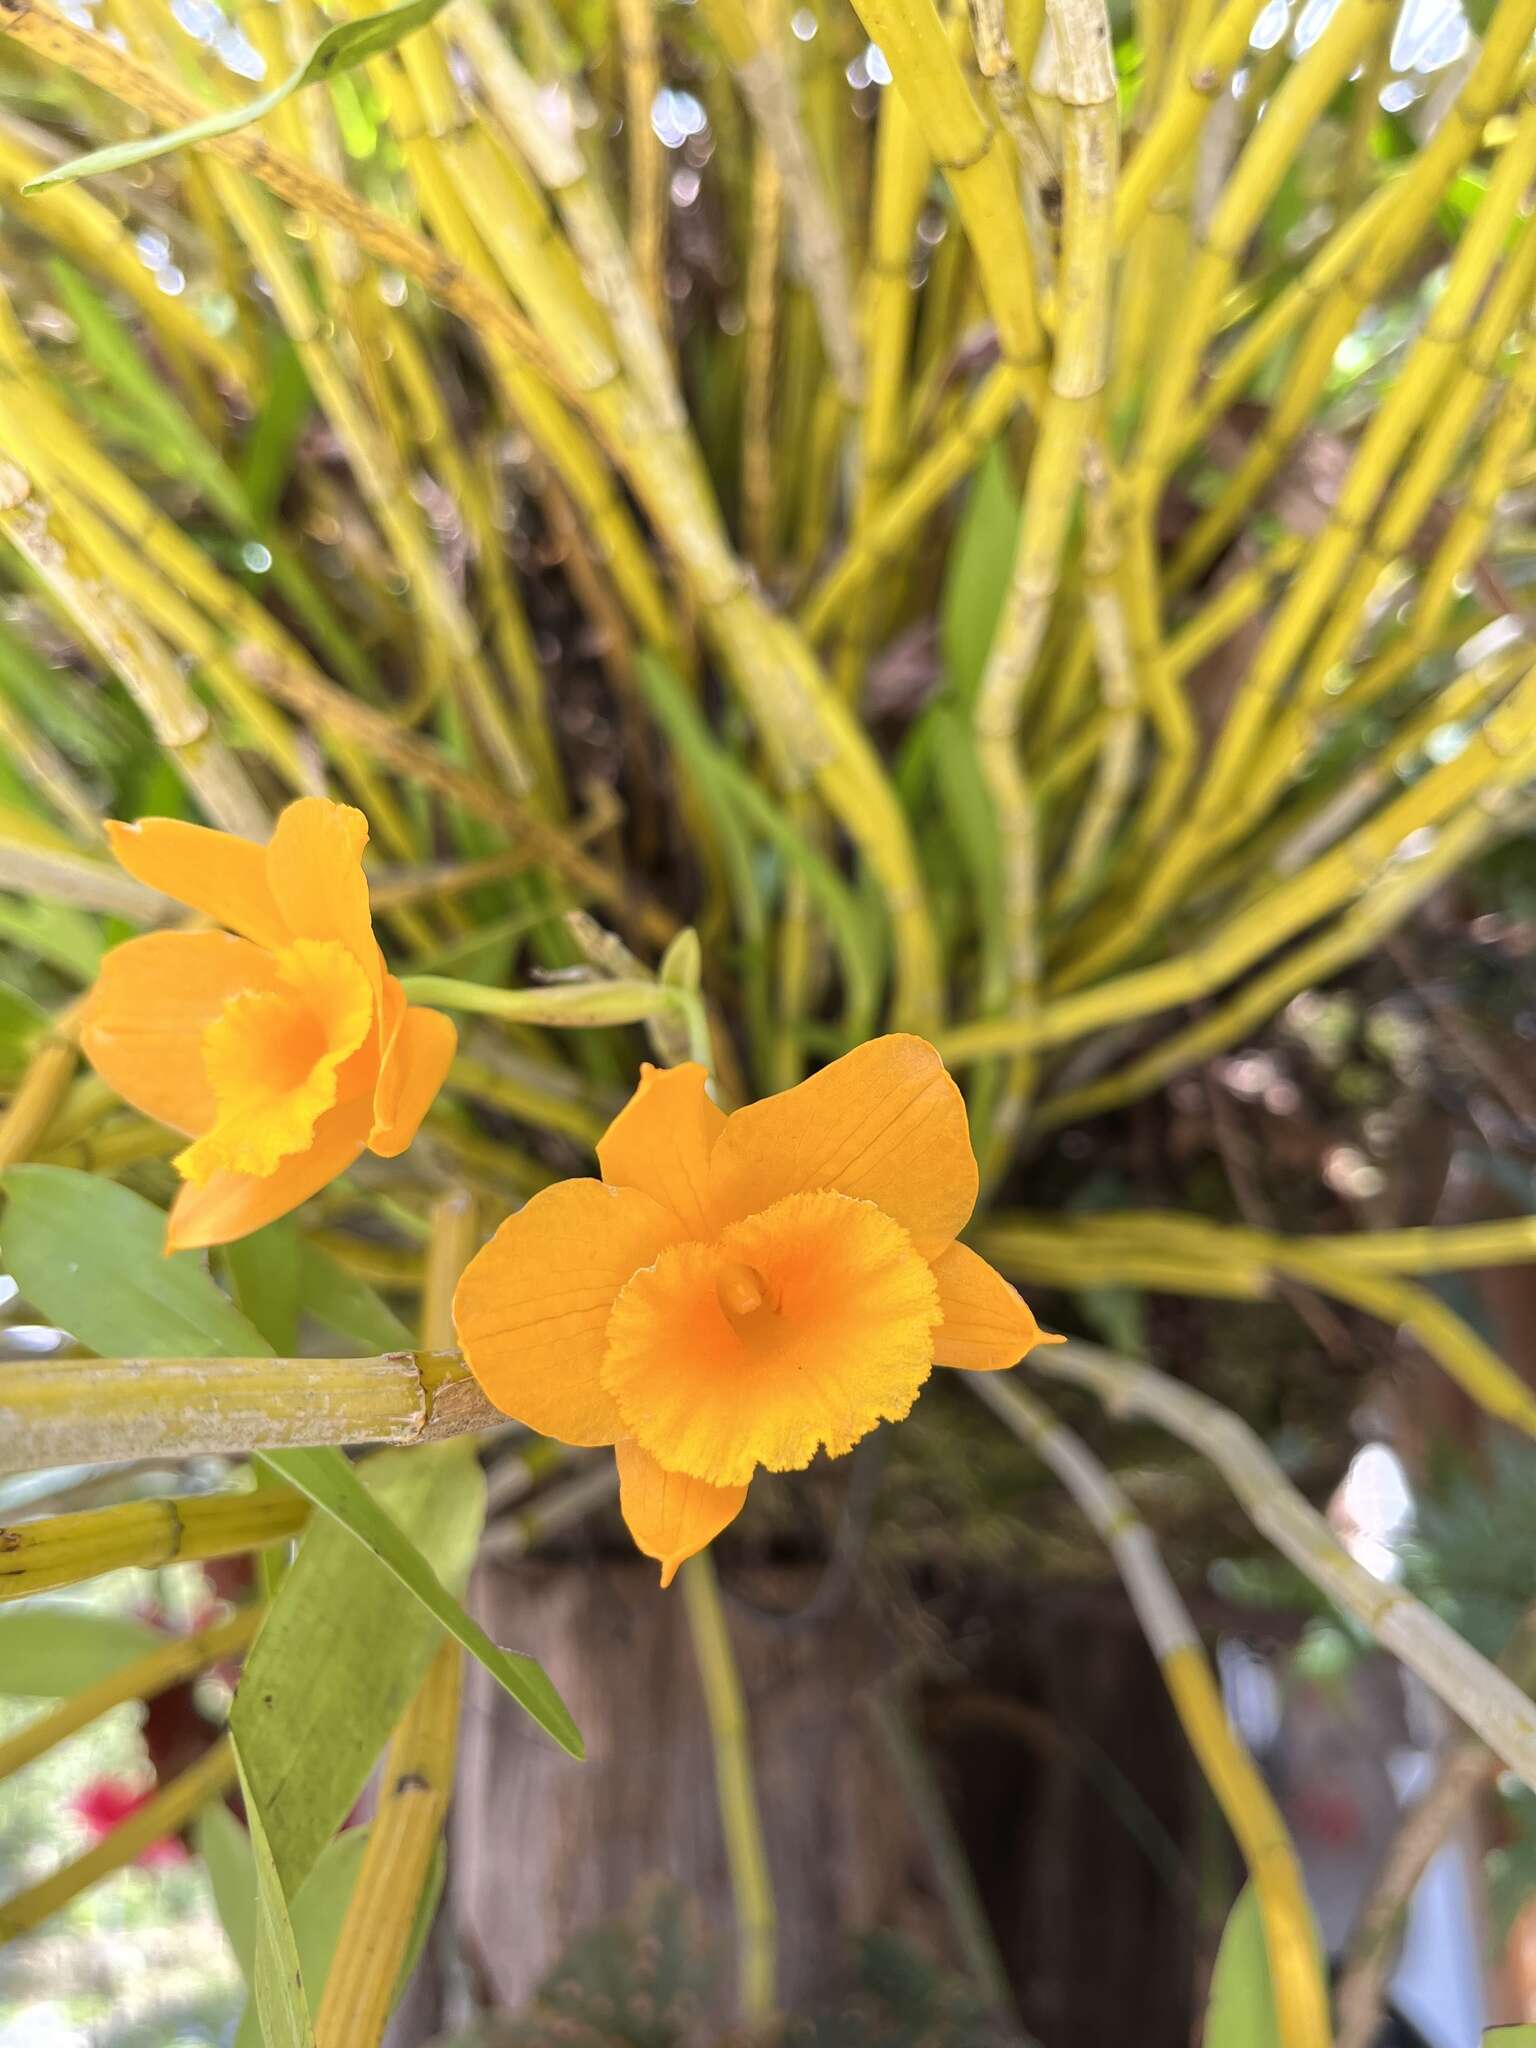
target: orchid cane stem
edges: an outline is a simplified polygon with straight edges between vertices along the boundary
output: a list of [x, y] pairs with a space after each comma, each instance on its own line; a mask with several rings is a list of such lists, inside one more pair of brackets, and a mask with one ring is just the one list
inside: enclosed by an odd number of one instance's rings
[[741, 2018], [750, 2025], [768, 2020], [775, 2012], [777, 1916], [750, 1753], [750, 1732], [738, 1671], [711, 1555], [704, 1550], [687, 1561], [680, 1573], [691, 1638], [705, 1700], [715, 1767], [718, 1803], [730, 1872], [737, 1927], [738, 1995]]

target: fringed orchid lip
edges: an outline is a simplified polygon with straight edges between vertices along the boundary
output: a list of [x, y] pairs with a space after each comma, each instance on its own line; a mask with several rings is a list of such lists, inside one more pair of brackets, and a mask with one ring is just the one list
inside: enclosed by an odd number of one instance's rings
[[1011, 1366], [1042, 1338], [1031, 1312], [1007, 1281], [956, 1239], [976, 1204], [977, 1174], [962, 1097], [930, 1044], [896, 1034], [863, 1045], [797, 1087], [726, 1117], [710, 1098], [703, 1067], [650, 1068], [598, 1146], [602, 1180], [568, 1180], [543, 1191], [508, 1220], [464, 1272], [455, 1299], [455, 1323], [466, 1358], [489, 1399], [532, 1429], [573, 1444], [615, 1446], [622, 1509], [638, 1547], [661, 1564], [663, 1585], [739, 1513], [754, 1471], [802, 1469], [820, 1449], [839, 1456], [881, 1422], [905, 1417], [934, 1365], [990, 1370]]
[[293, 1209], [350, 1167], [365, 1148], [393, 1157], [406, 1149], [447, 1073], [457, 1044], [454, 1024], [438, 1012], [408, 1005], [375, 940], [362, 857], [369, 829], [360, 811], [320, 798], [303, 798], [285, 808], [267, 845], [174, 819], [108, 825], [114, 853], [130, 874], [225, 928], [217, 931], [152, 933], [109, 952], [86, 1005], [81, 1046], [101, 1077], [134, 1107], [192, 1139], [175, 1162], [186, 1180], [169, 1216], [168, 1251], [237, 1239]]

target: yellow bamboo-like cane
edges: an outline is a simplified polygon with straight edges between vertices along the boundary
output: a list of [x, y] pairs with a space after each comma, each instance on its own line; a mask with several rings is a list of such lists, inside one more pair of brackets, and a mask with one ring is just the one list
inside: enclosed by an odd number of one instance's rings
[[29, 1158], [45, 1135], [69, 1087], [78, 1063], [77, 1035], [80, 1018], [80, 1006], [75, 1004], [54, 1016], [48, 1035], [34, 1048], [0, 1118], [0, 1172]]
[[1238, 1843], [1252, 1880], [1264, 1934], [1276, 2019], [1286, 2048], [1331, 2048], [1328, 1994], [1320, 1964], [1320, 1948], [1295, 1847], [1263, 1778], [1232, 1726], [1192, 1621], [1147, 1526], [1123, 1491], [1091, 1452], [1010, 1374], [968, 1375], [973, 1391], [1060, 1479], [1110, 1552], [1195, 1757]]
[[232, 1743], [226, 1736], [213, 1745], [206, 1754], [110, 1831], [100, 1843], [31, 1888], [0, 1902], [0, 1941], [9, 1941], [36, 1928], [90, 1887], [130, 1863], [151, 1844], [178, 1831], [201, 1810], [223, 1796], [235, 1782], [236, 1768]]
[[374, 2048], [382, 2038], [396, 1996], [414, 1922], [453, 1791], [464, 1652], [457, 1642], [444, 1638], [385, 1755], [375, 1815], [315, 2018], [317, 2048]]
[[0, 1527], [0, 1603], [59, 1586], [73, 1584], [128, 1566], [146, 1569], [178, 1560], [231, 1556], [286, 1539], [307, 1522], [310, 1504], [294, 1495], [276, 1490], [248, 1495], [151, 1501]]
[[156, 740], [208, 817], [224, 829], [255, 838], [266, 837], [267, 811], [239, 759], [229, 750], [166, 648], [121, 595], [94, 576], [71, 549], [60, 519], [33, 475], [9, 458], [0, 463], [0, 529], [70, 626], [125, 684]]
[[977, 698], [974, 718], [977, 750], [998, 823], [1012, 1005], [1028, 1009], [1038, 980], [1038, 886], [1034, 802], [1019, 755], [1018, 736], [1024, 701], [1056, 591], [1090, 425], [1103, 388], [1109, 325], [1109, 229], [1118, 157], [1118, 117], [1110, 31], [1102, 0], [1054, 0], [1047, 14], [1053, 34], [1037, 62], [1037, 87], [1060, 100], [1063, 171], [1062, 251], [1048, 396], [1029, 473], [1009, 589]]
[[932, 0], [858, 0], [857, 13], [890, 65], [896, 90], [903, 95], [934, 164], [947, 178], [982, 278], [1007, 364], [1030, 380], [1037, 379], [1045, 354], [1044, 332], [1034, 292], [1032, 259], [1002, 137], [989, 123], [970, 90]]
[[[0, 1472], [34, 1470], [70, 1463], [237, 1452], [299, 1444], [416, 1443], [491, 1427], [499, 1421], [456, 1352], [421, 1350], [350, 1359], [39, 1359], [0, 1368]], [[123, 1509], [123, 1520], [102, 1525], [105, 1535], [129, 1544], [150, 1540], [165, 1518], [160, 1511], [136, 1524]], [[215, 1524], [232, 1517], [237, 1530], [246, 1508], [236, 1503], [182, 1503], [199, 1529], [207, 1507]], [[367, 1269], [364, 1278], [415, 1285], [419, 1276], [396, 1254], [389, 1254], [382, 1271]], [[24, 1524], [13, 1549], [31, 1571], [42, 1524]], [[95, 1523], [59, 1533], [71, 1555], [96, 1541]], [[357, 1270], [356, 1240], [348, 1240], [350, 1264]]]
[[744, 0], [704, 0], [702, 11], [729, 64], [776, 163], [787, 204], [798, 226], [802, 260], [828, 359], [845, 403], [857, 407], [863, 396], [863, 360], [853, 320], [853, 301], [838, 218], [796, 104], [794, 83], [775, 35], [760, 34]]
[[666, 159], [653, 125], [653, 107], [662, 80], [652, 0], [618, 0], [616, 12], [622, 56], [626, 104], [627, 179], [630, 241], [636, 269], [655, 320], [664, 326], [670, 318], [665, 279], [668, 200]]
[[718, 1800], [735, 1905], [740, 2016], [747, 2025], [759, 2025], [773, 2018], [776, 2003], [777, 1917], [750, 1752], [750, 1732], [737, 1668], [712, 1558], [707, 1550], [687, 1560], [680, 1576], [713, 1748]]
[[1359, 1622], [1378, 1643], [1414, 1671], [1527, 1782], [1536, 1779], [1536, 1707], [1516, 1685], [1399, 1585], [1377, 1581], [1340, 1545], [1322, 1516], [1292, 1487], [1253, 1432], [1237, 1416], [1206, 1397], [1156, 1371], [1089, 1345], [1075, 1343], [1039, 1348], [1031, 1360], [1047, 1375], [1089, 1388], [1116, 1414], [1146, 1416], [1190, 1444], [1216, 1466], [1252, 1521], [1324, 1595]]

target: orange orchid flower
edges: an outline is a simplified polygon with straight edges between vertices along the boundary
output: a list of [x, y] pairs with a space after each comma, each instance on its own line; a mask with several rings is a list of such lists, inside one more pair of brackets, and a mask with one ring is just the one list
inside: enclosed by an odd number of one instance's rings
[[754, 1471], [804, 1468], [821, 1446], [838, 1457], [881, 1421], [905, 1418], [933, 1364], [984, 1370], [1013, 1366], [1042, 1336], [1028, 1307], [995, 1269], [955, 1239], [973, 1211], [979, 1184], [962, 1097], [930, 1044], [897, 1034], [869, 1042], [790, 1090], [726, 1117], [709, 1097], [702, 1065], [643, 1069], [639, 1088], [597, 1146], [602, 1179], [568, 1180], [541, 1191], [506, 1221], [462, 1274], [453, 1308], [460, 1345], [483, 1391], [499, 1409], [542, 1434], [579, 1446], [615, 1445], [624, 1515], [638, 1548], [661, 1563], [663, 1585], [738, 1515]]
[[366, 1147], [387, 1158], [405, 1151], [447, 1073], [457, 1041], [448, 1017], [407, 1003], [399, 982], [386, 972], [374, 932], [361, 858], [369, 827], [359, 810], [320, 798], [303, 798], [283, 810], [268, 844], [160, 817], [107, 825], [116, 858], [137, 879], [230, 929], [153, 933], [130, 940], [109, 952], [85, 1008], [80, 1044], [99, 1075], [135, 1108], [193, 1139], [174, 1161], [185, 1180], [168, 1219], [167, 1251], [228, 1242], [289, 1212], [348, 1168]]

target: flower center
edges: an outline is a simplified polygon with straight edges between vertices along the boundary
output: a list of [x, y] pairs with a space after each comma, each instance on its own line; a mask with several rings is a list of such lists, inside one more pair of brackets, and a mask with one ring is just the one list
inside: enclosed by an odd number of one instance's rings
[[608, 1319], [602, 1378], [628, 1433], [666, 1470], [719, 1486], [743, 1486], [757, 1465], [783, 1471], [807, 1465], [820, 1445], [839, 1456], [882, 1420], [904, 1417], [929, 1370], [941, 1309], [934, 1275], [904, 1229], [868, 1201], [817, 1191], [795, 1193], [722, 1230], [716, 1241], [674, 1243], [634, 1274], [618, 1293]]
[[277, 986], [234, 995], [204, 1033], [201, 1052], [217, 1111], [214, 1127], [176, 1157], [183, 1176], [201, 1185], [220, 1169], [264, 1177], [273, 1173], [284, 1159], [307, 1148], [319, 1118], [339, 1100], [342, 1071], [363, 1048], [373, 1020], [373, 996], [362, 968], [339, 942], [302, 940], [272, 955]]
[[748, 1316], [764, 1306], [767, 1286], [762, 1275], [754, 1268], [738, 1261], [728, 1261], [720, 1266], [716, 1278], [716, 1291], [720, 1306], [730, 1316]]

